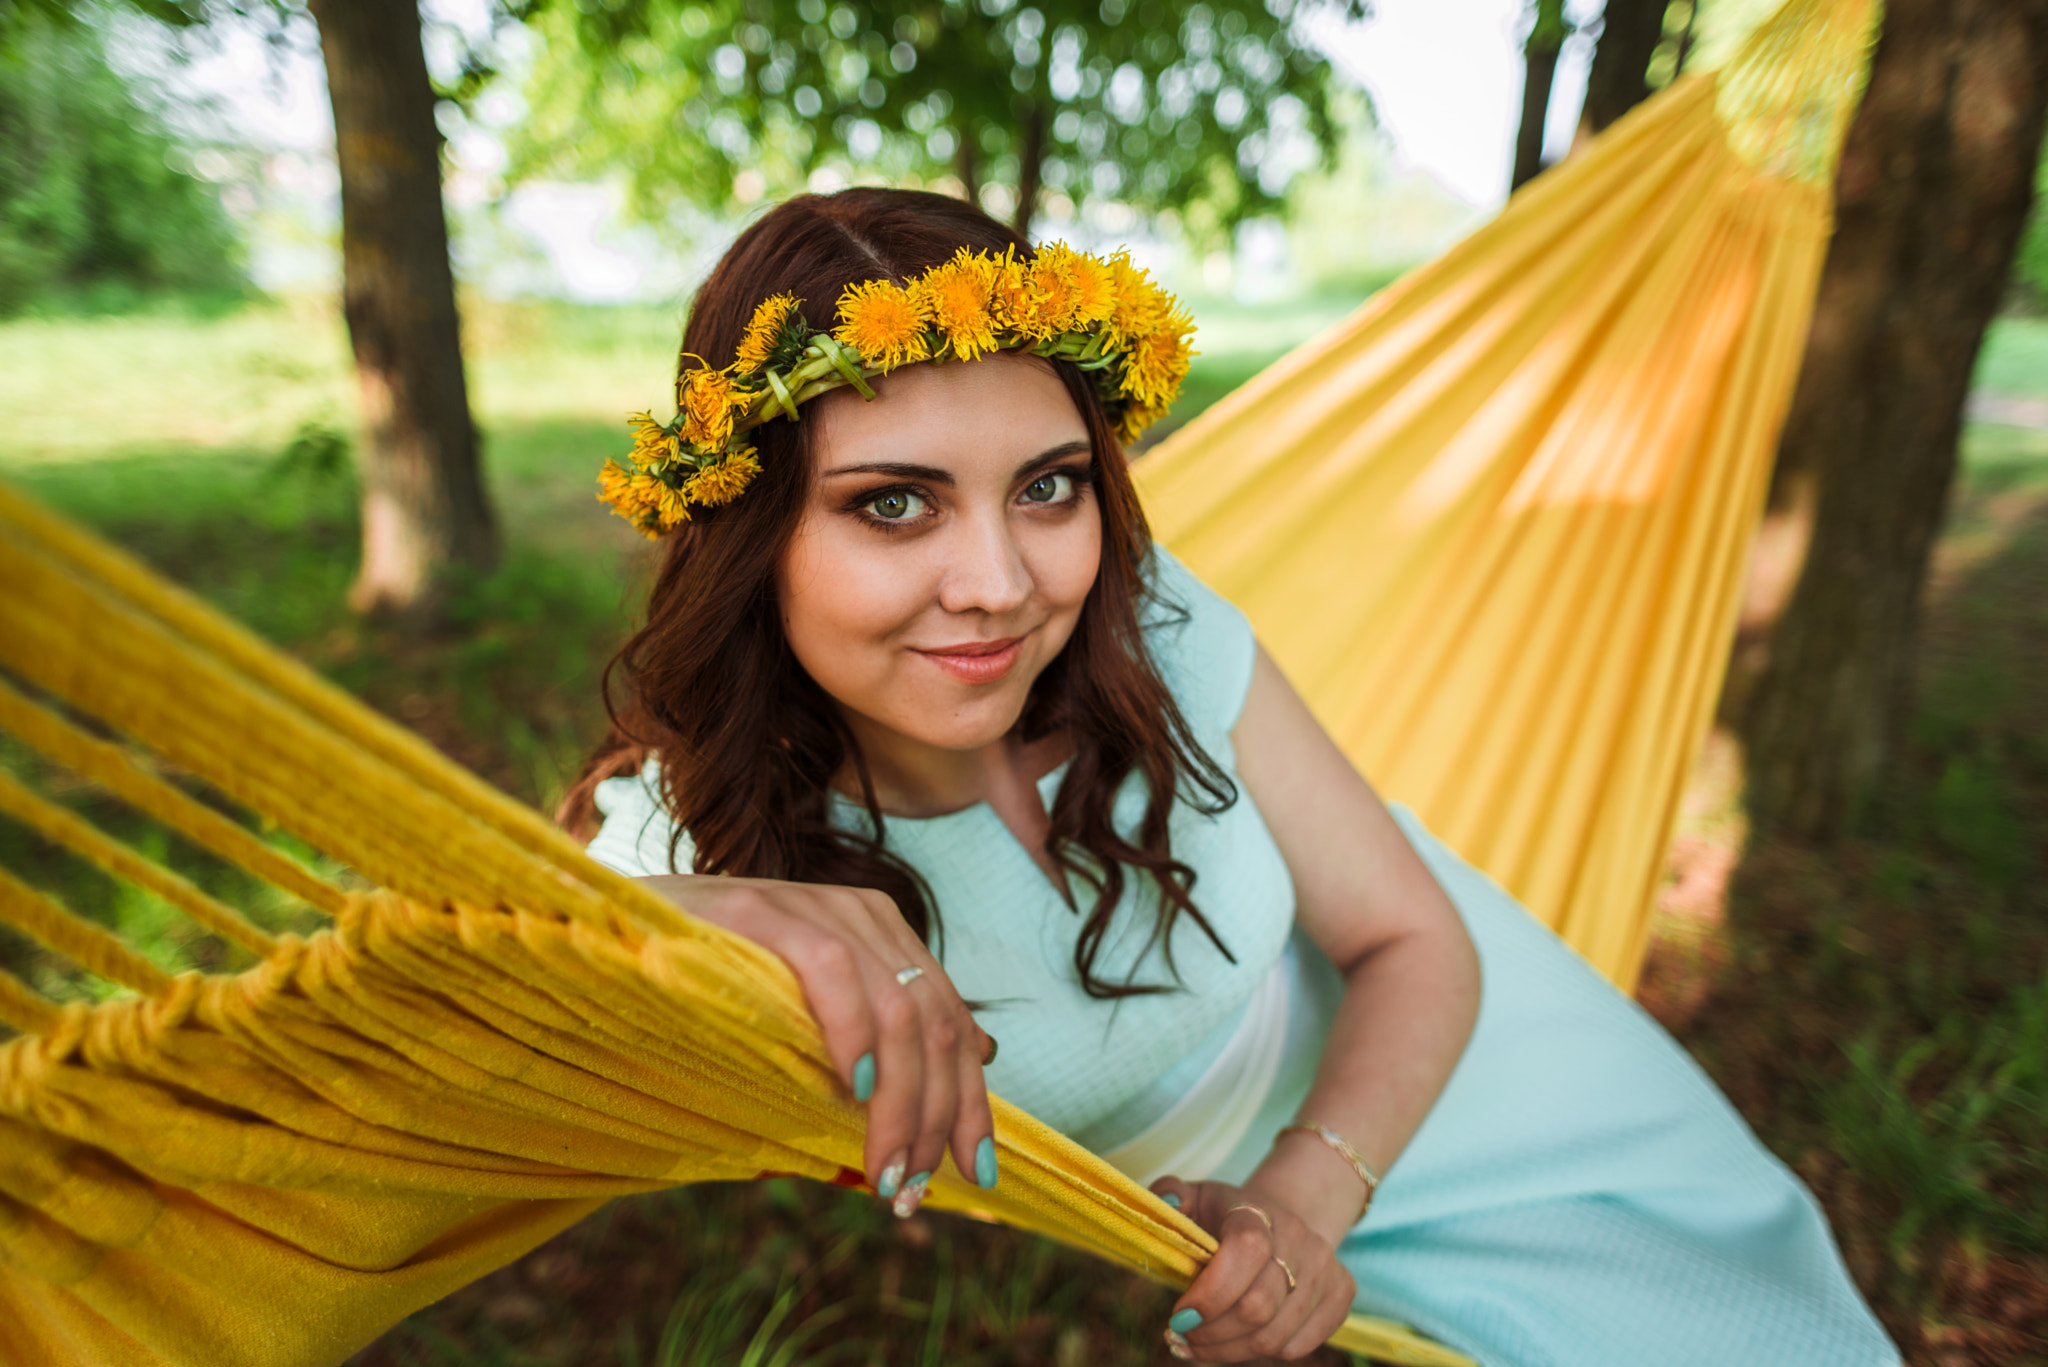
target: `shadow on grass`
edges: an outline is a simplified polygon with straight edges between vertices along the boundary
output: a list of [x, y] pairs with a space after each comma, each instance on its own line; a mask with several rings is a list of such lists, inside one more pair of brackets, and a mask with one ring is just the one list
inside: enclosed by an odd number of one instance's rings
[[1752, 839], [1735, 872], [1706, 991], [1671, 990], [1686, 968], [1653, 956], [1643, 995], [1724, 1087], [1761, 1136], [1822, 1198], [1854, 1275], [1912, 1364], [2011, 1366], [2048, 1362], [2048, 863], [2048, 468], [2037, 451], [2003, 459], [1998, 434], [1988, 434], [1944, 533], [1949, 570], [1936, 576], [1921, 649], [1919, 702], [1906, 752], [1870, 800], [1855, 835], [1833, 849]]

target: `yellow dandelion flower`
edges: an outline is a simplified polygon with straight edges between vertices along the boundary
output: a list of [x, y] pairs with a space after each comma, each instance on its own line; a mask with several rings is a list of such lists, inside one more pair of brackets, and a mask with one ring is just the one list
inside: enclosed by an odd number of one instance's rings
[[1094, 256], [1076, 251], [1062, 243], [1054, 242], [1041, 249], [1038, 260], [1043, 264], [1049, 257], [1058, 263], [1070, 313], [1064, 331], [1088, 331], [1111, 318], [1116, 302], [1115, 277], [1108, 263]]
[[839, 323], [833, 334], [836, 341], [858, 353], [863, 363], [885, 373], [903, 364], [930, 359], [923, 333], [925, 321], [910, 292], [891, 280], [876, 280], [849, 285], [836, 306]]
[[736, 367], [743, 373], [757, 372], [766, 365], [790, 315], [801, 302], [787, 293], [773, 295], [756, 308], [737, 350]]
[[997, 348], [997, 321], [991, 305], [997, 262], [993, 257], [973, 254], [963, 247], [947, 262], [926, 272], [912, 287], [912, 298], [920, 314], [931, 321], [945, 336], [955, 357], [969, 361]]
[[1061, 249], [1058, 243], [1043, 247], [1027, 269], [1025, 288], [1017, 306], [1015, 327], [1034, 340], [1047, 340], [1073, 328], [1078, 295], [1073, 253]]
[[628, 422], [634, 434], [633, 459], [642, 467], [660, 469], [679, 455], [679, 442], [645, 412], [629, 416]]
[[1026, 297], [1028, 293], [1028, 264], [1016, 258], [1013, 248], [1007, 248], [1001, 258], [990, 257], [990, 301], [993, 323], [1000, 333], [1020, 330], [1019, 318], [1027, 311]]
[[760, 471], [753, 447], [745, 447], [731, 453], [721, 460], [697, 472], [683, 486], [683, 495], [692, 502], [708, 507], [720, 506], [734, 500], [741, 495]]
[[1193, 352], [1191, 342], [1192, 322], [1185, 314], [1171, 313], [1164, 325], [1137, 339], [1127, 352], [1121, 386], [1123, 394], [1136, 400], [1145, 407], [1163, 412], [1171, 406], [1187, 373]]
[[1117, 421], [1116, 429], [1119, 440], [1126, 445], [1133, 443], [1142, 432], [1161, 417], [1162, 413], [1137, 403], [1133, 403], [1127, 406]]
[[687, 492], [661, 484], [652, 496], [660, 527], [666, 530], [690, 520]]
[[1119, 350], [1126, 348], [1136, 339], [1151, 333], [1165, 324], [1173, 309], [1172, 297], [1152, 282], [1148, 272], [1132, 263], [1127, 252], [1118, 252], [1107, 263], [1111, 284], [1111, 308], [1107, 318], [1111, 348]]
[[741, 400], [734, 392], [731, 377], [722, 371], [703, 368], [686, 372], [682, 382], [681, 404], [684, 420], [682, 437], [698, 449], [709, 451], [722, 448], [732, 435], [735, 409]]
[[655, 537], [664, 524], [662, 520], [663, 495], [669, 492], [658, 478], [626, 469], [614, 461], [608, 461], [599, 476], [599, 499], [646, 535]]

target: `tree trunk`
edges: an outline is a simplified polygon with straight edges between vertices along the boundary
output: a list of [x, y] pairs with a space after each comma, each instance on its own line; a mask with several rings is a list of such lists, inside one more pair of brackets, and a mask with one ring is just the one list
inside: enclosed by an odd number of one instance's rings
[[1558, 58], [1567, 32], [1562, 15], [1562, 0], [1536, 0], [1534, 26], [1525, 44], [1525, 81], [1510, 189], [1516, 191], [1544, 169], [1542, 154], [1547, 116]]
[[[1759, 823], [1811, 840], [1838, 837], [1894, 751], [1905, 719], [1923, 581], [1954, 473], [1963, 407], [1983, 333], [1998, 306], [2030, 200], [2048, 102], [2048, 0], [1889, 0], [1865, 99], [1852, 127], [1838, 177], [1838, 227], [1827, 259], [1804, 363], [1778, 456], [1771, 502], [1724, 712], [1736, 721], [1746, 742], [1750, 806]], [[1773, 561], [1783, 567], [1775, 586], [1767, 574]]]
[[497, 558], [496, 526], [481, 482], [476, 431], [469, 411], [442, 198], [435, 100], [425, 65], [416, 0], [310, 0], [320, 35], [336, 131], [343, 214], [344, 311], [352, 342], [367, 439], [361, 464], [363, 558], [349, 601], [357, 610], [431, 621], [452, 568], [487, 570]]
[[957, 171], [963, 187], [963, 196], [969, 203], [980, 207], [980, 184], [978, 148], [975, 141], [977, 130], [972, 122], [963, 124], [956, 152]]
[[1607, 0], [1602, 19], [1602, 26], [1590, 68], [1580, 127], [1586, 135], [1596, 135], [1650, 95], [1647, 76], [1650, 60], [1662, 38], [1668, 0]]
[[1017, 202], [1014, 218], [1014, 230], [1027, 241], [1041, 191], [1046, 128], [1047, 121], [1043, 105], [1034, 101], [1024, 115], [1022, 121]]

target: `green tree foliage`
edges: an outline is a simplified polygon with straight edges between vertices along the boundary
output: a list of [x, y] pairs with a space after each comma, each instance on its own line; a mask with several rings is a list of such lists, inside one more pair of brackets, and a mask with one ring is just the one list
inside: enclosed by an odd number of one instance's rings
[[2044, 145], [2042, 158], [2037, 176], [2035, 200], [2026, 233], [2022, 240], [2014, 265], [2015, 277], [2041, 306], [2048, 307], [2048, 145]]
[[[657, 220], [676, 198], [710, 209], [802, 188], [814, 169], [835, 163], [909, 183], [949, 176], [971, 195], [1027, 225], [1043, 190], [1079, 201], [1110, 197], [1143, 210], [1176, 209], [1199, 237], [1273, 205], [1293, 172], [1326, 156], [1335, 139], [1326, 66], [1294, 37], [1302, 0], [703, 0], [623, 0], [615, 6], [551, 6], [534, 21], [544, 47], [527, 89], [531, 112], [515, 148], [514, 174], [628, 174], [637, 211]], [[1353, 15], [1364, 14], [1364, 0], [1336, 0]]]
[[213, 187], [183, 169], [184, 153], [173, 134], [106, 61], [99, 32], [83, 23], [21, 15], [11, 22], [0, 50], [0, 314], [15, 311], [40, 300], [111, 285], [137, 291], [233, 289], [241, 280], [238, 236]]

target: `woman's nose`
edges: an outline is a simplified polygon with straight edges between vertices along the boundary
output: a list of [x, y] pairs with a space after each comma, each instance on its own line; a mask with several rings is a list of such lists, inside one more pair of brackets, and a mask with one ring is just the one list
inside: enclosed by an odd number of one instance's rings
[[999, 614], [1015, 610], [1029, 598], [1033, 582], [1020, 548], [1004, 519], [963, 519], [941, 583], [939, 598], [941, 608], [952, 613], [977, 612]]

